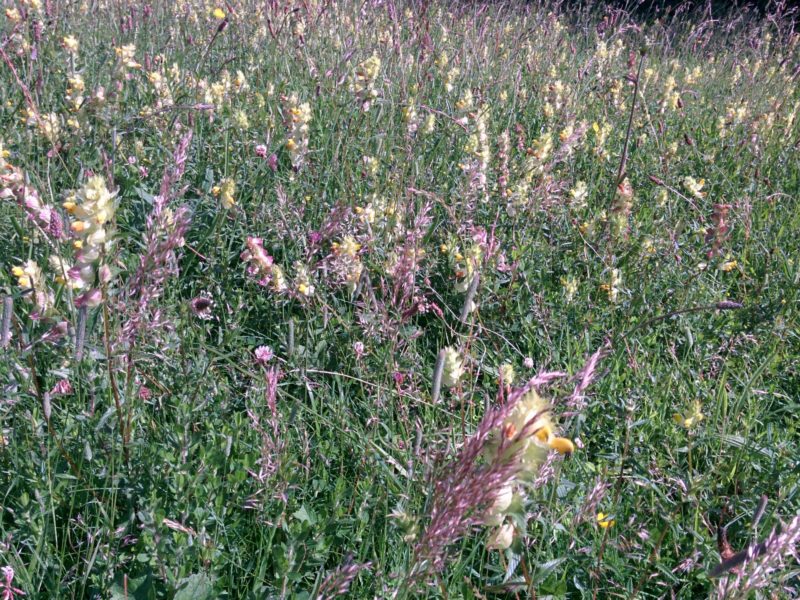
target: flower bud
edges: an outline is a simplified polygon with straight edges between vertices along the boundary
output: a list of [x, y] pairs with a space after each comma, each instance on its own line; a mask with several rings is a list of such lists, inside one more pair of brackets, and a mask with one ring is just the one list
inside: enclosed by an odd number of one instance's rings
[[507, 523], [498, 528], [490, 537], [487, 543], [487, 548], [502, 550], [509, 548], [513, 542], [515, 530], [513, 524]]

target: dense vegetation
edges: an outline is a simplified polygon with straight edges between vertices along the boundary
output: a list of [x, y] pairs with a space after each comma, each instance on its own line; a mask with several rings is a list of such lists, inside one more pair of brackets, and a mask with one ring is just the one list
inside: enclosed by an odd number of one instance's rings
[[798, 589], [799, 487], [800, 302], [800, 43], [792, 14], [775, 5], [765, 18], [677, 10], [642, 23], [626, 12], [531, 3], [278, 2], [178, 0], [171, 2], [4, 0], [0, 65], [0, 291], [3, 296], [0, 420], [0, 586], [5, 598], [439, 598], [533, 597], [606, 598], [794, 597]]

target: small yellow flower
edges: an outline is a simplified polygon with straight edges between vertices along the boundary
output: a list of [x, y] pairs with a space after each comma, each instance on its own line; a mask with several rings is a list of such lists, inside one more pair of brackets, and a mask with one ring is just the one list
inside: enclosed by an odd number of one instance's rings
[[600, 511], [597, 515], [597, 523], [601, 528], [606, 529], [614, 525], [616, 521], [610, 518], [610, 516]]
[[574, 277], [570, 276], [570, 277], [561, 277], [561, 283], [564, 288], [565, 298], [568, 303], [572, 301], [576, 294], [579, 288], [579, 284], [578, 280]]
[[447, 387], [454, 387], [465, 372], [463, 362], [460, 355], [456, 349], [451, 347], [444, 348], [444, 362], [442, 382]]
[[216, 188], [218, 192], [214, 195], [219, 195], [222, 206], [226, 209], [232, 208], [237, 203], [234, 196], [236, 192], [236, 186], [234, 180], [227, 178], [220, 182], [220, 185]]
[[296, 276], [294, 281], [297, 292], [305, 297], [309, 297], [313, 295], [315, 291], [315, 287], [312, 283], [308, 267], [300, 262], [296, 262], [295, 265]]
[[213, 10], [212, 15], [213, 17], [220, 20], [225, 18], [226, 14], [220, 7], [217, 7]]
[[114, 48], [115, 54], [122, 65], [127, 68], [136, 69], [141, 68], [141, 66], [135, 59], [136, 46], [133, 44], [126, 45]]
[[689, 191], [691, 195], [698, 199], [702, 199], [707, 195], [702, 190], [705, 184], [705, 179], [695, 180], [692, 176], [688, 176], [684, 178], [684, 187]]
[[730, 272], [738, 267], [738, 261], [734, 259], [732, 260], [728, 260], [722, 263], [719, 268], [724, 272]]
[[5, 13], [8, 20], [12, 23], [16, 23], [22, 20], [21, 13], [14, 7], [6, 9]]
[[364, 156], [362, 160], [363, 160], [365, 167], [366, 171], [369, 175], [373, 175], [377, 174], [380, 166], [380, 162], [377, 158], [370, 156]]
[[357, 254], [361, 247], [361, 245], [354, 240], [353, 236], [345, 236], [341, 243], [335, 242], [331, 245], [335, 254], [352, 258], [356, 257]]
[[22, 266], [16, 266], [11, 269], [12, 275], [17, 278], [17, 284], [22, 289], [30, 289], [36, 287], [42, 279], [42, 272], [38, 265], [33, 260], [29, 260]]
[[705, 418], [701, 410], [700, 402], [696, 401], [693, 408], [692, 412], [685, 415], [677, 414], [673, 415], [673, 419], [675, 423], [688, 429], [689, 429], [698, 424]]
[[434, 114], [428, 114], [424, 122], [422, 129], [422, 134], [429, 134], [433, 132], [435, 128], [436, 124], [436, 120]]
[[79, 44], [78, 40], [72, 35], [69, 35], [62, 38], [62, 45], [69, 53], [74, 54], [78, 53]]
[[585, 205], [586, 198], [588, 197], [588, 189], [586, 183], [582, 181], [577, 181], [575, 185], [569, 192], [571, 198], [573, 203], [577, 207], [581, 207]]
[[500, 368], [500, 373], [502, 381], [504, 385], [513, 385], [515, 378], [515, 373], [514, 366], [509, 363], [504, 363]]

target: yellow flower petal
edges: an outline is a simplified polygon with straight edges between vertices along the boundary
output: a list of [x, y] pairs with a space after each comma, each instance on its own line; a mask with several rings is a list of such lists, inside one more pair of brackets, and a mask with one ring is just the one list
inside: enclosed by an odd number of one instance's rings
[[601, 512], [597, 514], [597, 522], [600, 527], [605, 529], [615, 524], [615, 519], [609, 519], [610, 515], [605, 515], [607, 514]]
[[543, 443], [547, 443], [552, 435], [552, 431], [548, 425], [543, 425], [535, 434], [538, 439]]
[[561, 454], [569, 455], [573, 453], [575, 449], [573, 442], [569, 439], [560, 437], [556, 437], [550, 441], [550, 447], [555, 450]]

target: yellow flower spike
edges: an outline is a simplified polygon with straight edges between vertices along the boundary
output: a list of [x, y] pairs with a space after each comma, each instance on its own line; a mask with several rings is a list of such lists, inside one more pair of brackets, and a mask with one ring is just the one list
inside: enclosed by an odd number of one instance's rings
[[88, 226], [86, 222], [82, 221], [77, 221], [71, 224], [71, 230], [76, 233], [82, 233]]
[[24, 271], [21, 267], [17, 266], [16, 266], [12, 268], [12, 273], [14, 276], [18, 278], [24, 275]]
[[610, 515], [600, 512], [597, 515], [597, 523], [601, 528], [606, 529], [614, 525], [616, 521], [614, 519], [610, 519]]
[[65, 210], [69, 213], [71, 214], [75, 211], [76, 205], [76, 203], [71, 201], [65, 201], [62, 205]]
[[563, 455], [569, 455], [573, 453], [575, 449], [575, 447], [572, 441], [566, 438], [556, 437], [551, 440], [549, 444], [551, 448]]

